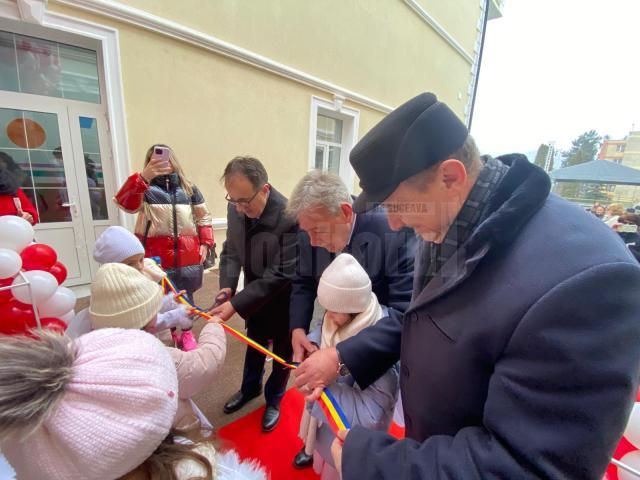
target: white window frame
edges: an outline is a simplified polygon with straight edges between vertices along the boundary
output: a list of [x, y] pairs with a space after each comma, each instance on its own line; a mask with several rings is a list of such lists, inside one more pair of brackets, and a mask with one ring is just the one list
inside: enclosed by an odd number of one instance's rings
[[[329, 117], [342, 120], [343, 123], [339, 175], [345, 183], [350, 193], [353, 193], [354, 187], [355, 173], [349, 162], [349, 154], [351, 150], [356, 144], [358, 139], [359, 121], [360, 111], [343, 105], [344, 98], [335, 94], [333, 102], [316, 96], [311, 97], [308, 164], [308, 169], [311, 170], [315, 169], [315, 157], [317, 141], [317, 117], [319, 113]], [[322, 142], [323, 145], [328, 142]]]

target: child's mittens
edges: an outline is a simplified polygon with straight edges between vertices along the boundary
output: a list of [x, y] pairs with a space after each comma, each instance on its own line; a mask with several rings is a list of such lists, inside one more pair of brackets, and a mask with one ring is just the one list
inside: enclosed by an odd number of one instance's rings
[[175, 295], [173, 293], [169, 293], [164, 295], [161, 307], [160, 312], [163, 313], [176, 309], [182, 306], [182, 305], [178, 303], [175, 299]]
[[174, 328], [178, 327], [182, 329], [187, 329], [192, 327], [193, 323], [192, 319], [190, 318], [188, 306], [180, 305], [178, 307], [163, 313], [158, 314], [156, 325], [158, 331], [161, 331], [165, 329]]

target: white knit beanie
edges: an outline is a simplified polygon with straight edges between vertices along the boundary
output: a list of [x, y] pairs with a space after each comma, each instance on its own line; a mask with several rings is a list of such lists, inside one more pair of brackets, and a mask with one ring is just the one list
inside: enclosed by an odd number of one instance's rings
[[[32, 412], [45, 419], [29, 436], [15, 435], [6, 437], [0, 446], [20, 479], [77, 480], [101, 480], [119, 478], [136, 468], [148, 458], [168, 435], [178, 408], [178, 383], [175, 365], [166, 347], [152, 335], [142, 331], [115, 329], [102, 329], [79, 337], [66, 353], [60, 347], [72, 341], [65, 337], [54, 338], [50, 333], [34, 347], [51, 353], [50, 363], [45, 366], [40, 364], [24, 365], [25, 374], [19, 386], [4, 386], [4, 398], [26, 396], [25, 392], [35, 391], [29, 399]], [[38, 376], [29, 373], [28, 366], [38, 369]], [[5, 365], [10, 364], [13, 359], [5, 359]], [[8, 343], [4, 348], [8, 352]]]
[[163, 293], [162, 288], [156, 283], [132, 267], [118, 263], [109, 263], [102, 266], [98, 271], [95, 279], [91, 286], [91, 293], [89, 313], [93, 329], [110, 327], [139, 329], [145, 327], [159, 311], [162, 305]]
[[120, 226], [111, 226], [104, 231], [96, 241], [93, 254], [94, 260], [100, 264], [113, 263], [119, 263], [128, 258], [134, 255], [145, 253], [145, 249], [139, 239], [127, 229]]
[[338, 313], [360, 313], [366, 310], [371, 299], [372, 285], [367, 273], [354, 257], [349, 254], [343, 253], [336, 257], [333, 261], [324, 271], [320, 279], [317, 294], [320, 305], [327, 310]]

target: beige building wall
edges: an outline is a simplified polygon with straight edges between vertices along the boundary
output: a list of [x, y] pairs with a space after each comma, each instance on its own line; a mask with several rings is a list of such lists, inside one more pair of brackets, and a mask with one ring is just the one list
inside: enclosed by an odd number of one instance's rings
[[[226, 163], [237, 154], [251, 154], [263, 161], [275, 188], [288, 195], [296, 182], [308, 169], [311, 96], [318, 96], [333, 101], [331, 94], [233, 59], [141, 27], [52, 2], [48, 3], [50, 10], [118, 29], [131, 169], [138, 172], [148, 146], [161, 142], [172, 146], [190, 178], [200, 187], [215, 218], [226, 218], [225, 193], [218, 180]], [[129, 5], [231, 43], [393, 107], [422, 91], [434, 91], [463, 118], [471, 79], [471, 64], [453, 48], [402, 1], [381, 0], [310, 2], [295, 0], [272, 2], [253, 1], [177, 2], [150, 0], [128, 0]], [[449, 2], [422, 2], [450, 31], [471, 55], [478, 33], [476, 28], [482, 12], [478, 0], [458, 0]], [[384, 116], [383, 111], [348, 101], [344, 105], [359, 111], [359, 139]], [[220, 246], [225, 232], [216, 231], [217, 242]]]

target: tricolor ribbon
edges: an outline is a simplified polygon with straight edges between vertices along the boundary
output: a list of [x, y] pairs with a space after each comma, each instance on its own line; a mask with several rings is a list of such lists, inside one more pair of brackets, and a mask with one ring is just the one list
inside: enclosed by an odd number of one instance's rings
[[[338, 430], [345, 430], [350, 428], [349, 423], [344, 413], [331, 393], [329, 388], [325, 387], [318, 401], [328, 420], [329, 424], [335, 435]], [[234, 337], [289, 369], [296, 369], [297, 365], [286, 361], [266, 348], [232, 327], [221, 321], [221, 327]], [[169, 278], [165, 276], [162, 281], [162, 284], [166, 293], [172, 292], [176, 297], [179, 302], [190, 307], [194, 313], [203, 318], [209, 320], [213, 318], [212, 316], [179, 293]]]

